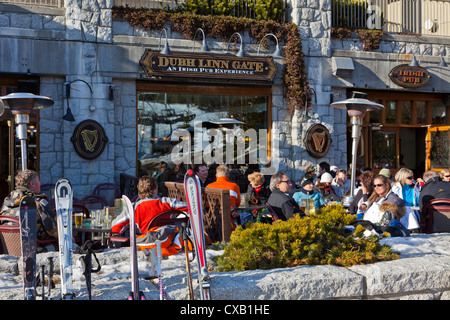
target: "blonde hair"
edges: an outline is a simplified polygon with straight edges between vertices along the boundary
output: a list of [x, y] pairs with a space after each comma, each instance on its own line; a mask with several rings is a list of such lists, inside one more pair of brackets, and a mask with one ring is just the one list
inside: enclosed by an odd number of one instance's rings
[[263, 174], [259, 172], [254, 172], [250, 174], [249, 173], [248, 178], [249, 182], [254, 182], [258, 187], [258, 185], [262, 185], [265, 181], [265, 179]]
[[403, 186], [405, 184], [406, 178], [412, 175], [414, 175], [413, 171], [409, 169], [405, 168], [401, 168], [395, 175], [395, 181], [398, 182]]
[[216, 176], [219, 177], [228, 177], [229, 175], [229, 170], [227, 166], [223, 165], [219, 165], [216, 169]]
[[445, 174], [449, 174], [450, 172], [450, 170], [448, 169], [442, 169], [439, 174], [440, 178], [443, 179], [444, 179]]

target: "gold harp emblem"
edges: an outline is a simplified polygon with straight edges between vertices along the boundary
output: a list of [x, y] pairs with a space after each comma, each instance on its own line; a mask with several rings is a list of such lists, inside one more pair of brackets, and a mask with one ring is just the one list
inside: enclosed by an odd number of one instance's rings
[[93, 152], [98, 140], [98, 130], [90, 130], [84, 129], [81, 133], [82, 139], [83, 137], [83, 142], [86, 150]]
[[320, 132], [315, 132], [311, 135], [314, 143], [315, 148], [318, 152], [322, 152], [326, 139], [326, 134], [325, 132], [319, 133]]

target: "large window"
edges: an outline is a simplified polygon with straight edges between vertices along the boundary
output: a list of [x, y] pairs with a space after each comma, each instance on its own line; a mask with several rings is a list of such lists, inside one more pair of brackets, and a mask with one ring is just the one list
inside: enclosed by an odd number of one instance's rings
[[[168, 85], [164, 86], [155, 86], [143, 85], [138, 93], [137, 136], [138, 158], [140, 166], [140, 174], [146, 174], [155, 175], [159, 169], [159, 165], [162, 161], [170, 165], [172, 161], [172, 150], [181, 140], [172, 141], [171, 137], [175, 133], [183, 130], [193, 136], [200, 131], [202, 135], [203, 148], [212, 141], [205, 140], [205, 131], [209, 128], [214, 128], [214, 122], [224, 118], [234, 119], [242, 123], [235, 126], [245, 131], [253, 128], [257, 132], [261, 129], [268, 129], [268, 114], [270, 90], [265, 89], [225, 87], [189, 86]], [[222, 130], [219, 125], [217, 129]]]

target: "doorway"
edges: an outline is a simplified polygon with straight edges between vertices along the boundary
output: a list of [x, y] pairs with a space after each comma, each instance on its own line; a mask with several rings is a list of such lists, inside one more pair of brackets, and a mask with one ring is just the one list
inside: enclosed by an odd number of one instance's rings
[[[425, 93], [390, 91], [360, 90], [368, 94], [368, 100], [382, 104], [385, 110], [367, 112], [362, 126], [361, 151], [358, 156], [358, 168], [370, 167], [376, 172], [388, 164], [393, 176], [400, 168], [405, 167], [413, 170], [415, 177], [422, 177], [424, 172], [429, 169], [440, 170], [443, 164], [436, 163], [438, 157], [444, 157], [448, 154], [448, 150], [436, 150], [437, 145], [448, 146], [448, 144], [436, 143], [432, 144], [430, 140], [445, 139], [443, 131], [448, 130], [450, 123], [450, 102], [449, 95], [438, 93]], [[351, 144], [351, 135], [347, 134], [347, 141]], [[351, 153], [348, 153], [348, 161], [351, 162]], [[446, 160], [438, 160], [450, 165]], [[351, 127], [348, 120], [347, 125]]]

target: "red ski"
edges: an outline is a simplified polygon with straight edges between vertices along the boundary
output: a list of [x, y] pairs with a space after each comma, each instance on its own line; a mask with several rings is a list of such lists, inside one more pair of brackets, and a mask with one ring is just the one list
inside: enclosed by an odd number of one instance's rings
[[184, 184], [190, 218], [190, 223], [194, 240], [194, 245], [196, 253], [198, 265], [198, 270], [201, 298], [203, 300], [211, 300], [210, 291], [210, 278], [208, 274], [205, 247], [205, 243], [203, 219], [202, 204], [201, 188], [199, 180], [197, 176], [193, 170], [189, 169], [185, 175]]

